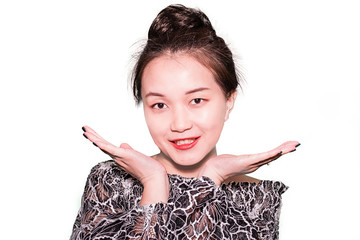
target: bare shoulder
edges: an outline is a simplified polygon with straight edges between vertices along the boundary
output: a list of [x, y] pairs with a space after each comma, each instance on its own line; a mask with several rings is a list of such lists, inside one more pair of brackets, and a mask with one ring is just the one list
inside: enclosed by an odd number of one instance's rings
[[241, 175], [237, 176], [229, 178], [223, 182], [226, 184], [230, 182], [234, 182], [238, 183], [242, 182], [259, 183], [260, 181], [261, 180], [245, 175]]

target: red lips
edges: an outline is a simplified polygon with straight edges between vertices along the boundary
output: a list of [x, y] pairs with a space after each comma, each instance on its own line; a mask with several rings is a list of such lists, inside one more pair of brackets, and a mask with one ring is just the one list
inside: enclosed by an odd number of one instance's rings
[[[181, 150], [187, 150], [193, 148], [198, 142], [200, 137], [196, 137], [196, 138], [177, 139], [170, 141], [170, 142], [176, 149]], [[192, 140], [194, 139], [194, 141], [190, 143], [186, 143], [178, 145], [175, 142], [179, 141]]]

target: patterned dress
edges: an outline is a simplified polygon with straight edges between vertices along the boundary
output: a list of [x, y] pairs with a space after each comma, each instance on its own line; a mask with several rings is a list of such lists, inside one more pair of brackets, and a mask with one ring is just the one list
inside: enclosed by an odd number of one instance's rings
[[176, 175], [169, 175], [170, 191], [168, 203], [159, 203], [143, 206], [139, 205], [143, 188], [140, 182], [124, 171], [113, 161], [106, 161], [95, 166], [88, 177], [82, 199], [81, 206], [74, 225], [71, 240], [99, 239], [103, 240], [122, 239], [237, 239], [266, 239], [270, 240], [278, 239], [279, 218], [281, 202], [281, 194], [285, 192], [287, 188], [283, 183], [274, 181], [261, 181], [257, 183], [231, 183], [218, 186], [209, 178], [205, 177], [197, 178], [186, 178]]

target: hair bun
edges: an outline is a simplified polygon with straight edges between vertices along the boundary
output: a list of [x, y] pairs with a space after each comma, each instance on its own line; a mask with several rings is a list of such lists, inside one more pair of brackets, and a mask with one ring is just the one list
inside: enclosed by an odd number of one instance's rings
[[166, 41], [170, 41], [181, 36], [191, 34], [198, 35], [201, 33], [203, 33], [199, 35], [210, 35], [214, 37], [216, 36], [215, 30], [213, 28], [210, 21], [206, 15], [202, 12], [198, 10], [186, 7], [182, 5], [171, 5], [161, 11], [154, 20], [149, 30], [148, 35], [148, 39], [152, 41], [160, 40], [161, 42]]
[[182, 54], [188, 54], [212, 72], [215, 80], [224, 92], [224, 96], [228, 98], [237, 88], [239, 84], [239, 79], [236, 71], [236, 67], [230, 50], [223, 39], [217, 35], [209, 19], [202, 11], [180, 5], [170, 5], [161, 11], [154, 20], [151, 25], [148, 34], [148, 39], [143, 49], [139, 55], [137, 62], [134, 68], [132, 78], [133, 93], [137, 104], [142, 101], [141, 89], [142, 83], [142, 77], [145, 67], [154, 59], [163, 55]]

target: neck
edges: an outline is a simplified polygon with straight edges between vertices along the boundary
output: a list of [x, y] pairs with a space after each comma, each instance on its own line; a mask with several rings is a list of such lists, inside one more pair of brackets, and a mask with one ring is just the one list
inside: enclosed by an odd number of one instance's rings
[[153, 156], [153, 158], [154, 158], [160, 162], [165, 168], [168, 174], [174, 174], [189, 178], [194, 177], [201, 177], [199, 173], [206, 162], [211, 158], [217, 156], [216, 147], [214, 147], [203, 159], [199, 160], [196, 164], [190, 165], [181, 165], [172, 160], [172, 159], [162, 152], [158, 154]]

